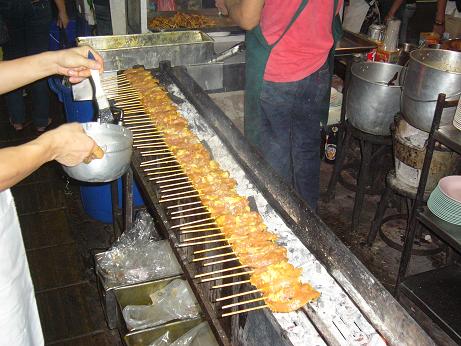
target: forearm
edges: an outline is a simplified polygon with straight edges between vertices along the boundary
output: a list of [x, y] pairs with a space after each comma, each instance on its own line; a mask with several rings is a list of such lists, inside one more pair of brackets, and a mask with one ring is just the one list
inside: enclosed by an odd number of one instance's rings
[[445, 22], [445, 15], [447, 0], [438, 0], [437, 3], [437, 7], [435, 19], [436, 22], [443, 23]]
[[404, 1], [405, 0], [395, 0], [392, 5], [390, 9], [388, 15], [387, 13], [387, 17], [395, 17], [395, 15], [401, 6]]
[[259, 23], [263, 6], [264, 6], [264, 0], [226, 0], [226, 6], [228, 10], [230, 17], [241, 27], [246, 30], [250, 30], [257, 26]]
[[67, 13], [65, 4], [65, 0], [54, 0], [55, 3], [59, 13]]
[[14, 185], [29, 175], [45, 163], [54, 159], [52, 150], [50, 144], [46, 139], [44, 140], [40, 138], [19, 146], [0, 149], [0, 192]]
[[31, 83], [35, 81], [53, 74], [57, 73], [57, 65], [55, 61], [55, 52], [47, 52], [10, 61], [0, 61], [0, 75], [2, 78], [2, 83], [0, 83], [0, 94], [5, 93]]

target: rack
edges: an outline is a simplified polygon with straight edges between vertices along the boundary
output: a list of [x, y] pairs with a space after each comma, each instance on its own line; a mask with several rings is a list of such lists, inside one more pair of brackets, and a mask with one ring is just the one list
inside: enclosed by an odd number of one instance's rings
[[459, 265], [453, 264], [437, 269], [406, 277], [407, 269], [411, 258], [413, 245], [417, 229], [423, 225], [440, 239], [450, 248], [461, 254], [461, 226], [453, 225], [438, 218], [426, 207], [421, 207], [434, 149], [436, 141], [461, 155], [461, 132], [451, 124], [440, 126], [442, 113], [445, 108], [457, 106], [458, 101], [446, 101], [446, 94], [439, 94], [432, 125], [430, 131], [418, 189], [409, 220], [396, 285], [396, 291], [401, 301], [410, 301], [411, 307], [416, 307], [431, 319], [443, 332], [441, 338], [447, 339], [444, 333], [455, 342], [461, 345], [461, 299], [456, 289], [461, 281], [461, 269]]

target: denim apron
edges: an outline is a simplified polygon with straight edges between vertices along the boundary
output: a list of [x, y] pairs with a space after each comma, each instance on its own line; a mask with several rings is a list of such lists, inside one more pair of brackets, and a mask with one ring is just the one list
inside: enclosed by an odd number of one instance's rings
[[[308, 0], [303, 0], [281, 36], [271, 45], [269, 45], [262, 32], [260, 25], [247, 32], [245, 40], [246, 48], [246, 73], [245, 92], [244, 115], [244, 133], [249, 142], [258, 147], [260, 146], [259, 130], [261, 121], [260, 98], [265, 70], [271, 51], [281, 40], [296, 20], [307, 4]], [[335, 42], [340, 39], [342, 32], [340, 19], [337, 15], [333, 21], [333, 34]], [[330, 54], [330, 59], [334, 58], [334, 44]], [[335, 14], [339, 0], [335, 0], [334, 12]], [[334, 64], [330, 64], [331, 68]]]

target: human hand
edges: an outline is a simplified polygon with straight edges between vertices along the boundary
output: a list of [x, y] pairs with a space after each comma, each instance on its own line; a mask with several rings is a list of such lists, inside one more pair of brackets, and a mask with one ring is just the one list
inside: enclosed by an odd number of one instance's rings
[[433, 25], [433, 29], [432, 31], [439, 34], [441, 37], [442, 35], [445, 31], [445, 23], [441, 23], [443, 24], [435, 24]]
[[76, 123], [72, 123], [68, 124], [65, 124], [53, 130], [47, 132], [40, 136], [37, 140], [41, 141], [48, 147], [51, 154], [51, 158], [66, 166], [74, 166], [84, 161], [85, 159], [94, 157], [93, 152], [97, 150], [97, 145], [94, 140], [87, 135], [80, 124]]
[[66, 11], [59, 11], [57, 21], [57, 26], [60, 28], [65, 29], [67, 26], [69, 22], [69, 18]]
[[225, 3], [225, 0], [215, 0], [215, 5], [218, 10], [219, 10], [220, 14], [225, 15], [225, 16], [229, 15], [227, 7]]
[[[72, 83], [77, 83], [91, 75], [91, 70], [96, 69], [103, 73], [103, 60], [100, 55], [96, 53], [93, 49], [88, 46], [81, 46], [79, 47], [57, 51], [55, 58], [56, 69], [57, 69], [56, 73], [70, 77], [69, 80]], [[95, 60], [88, 59], [88, 52], [91, 51], [95, 58]]]

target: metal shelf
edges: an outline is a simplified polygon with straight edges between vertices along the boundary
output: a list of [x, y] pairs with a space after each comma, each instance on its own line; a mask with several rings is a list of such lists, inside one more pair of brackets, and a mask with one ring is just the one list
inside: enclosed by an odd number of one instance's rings
[[461, 253], [461, 226], [450, 223], [445, 221], [441, 219], [435, 215], [426, 207], [419, 209], [417, 216], [417, 219], [445, 242], [451, 247], [457, 251]]
[[458, 289], [461, 285], [461, 267], [457, 265], [451, 265], [446, 267], [411, 276], [405, 279], [399, 286], [399, 293], [404, 295], [409, 299], [448, 334], [457, 344], [461, 344], [461, 296]]
[[447, 146], [452, 150], [461, 155], [461, 131], [456, 128], [451, 124], [447, 125], [441, 126], [434, 132], [434, 138], [439, 142]]

